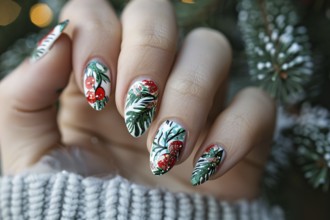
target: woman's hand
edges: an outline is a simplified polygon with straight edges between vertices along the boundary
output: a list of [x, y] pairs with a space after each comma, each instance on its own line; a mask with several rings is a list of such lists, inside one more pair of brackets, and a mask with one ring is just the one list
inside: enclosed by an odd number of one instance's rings
[[[71, 20], [66, 31], [71, 38], [64, 34], [58, 39], [47, 55], [33, 63], [26, 61], [0, 83], [0, 101], [2, 105], [0, 115], [0, 139], [4, 173], [14, 174], [35, 166], [38, 161], [48, 155], [60, 163], [61, 169], [69, 169], [87, 175], [101, 175], [118, 174], [138, 183], [153, 186], [166, 187], [173, 191], [194, 192], [201, 192], [232, 200], [240, 198], [253, 198], [258, 195], [259, 185], [274, 127], [275, 115], [275, 105], [269, 96], [255, 88], [248, 88], [238, 93], [228, 106], [224, 109], [224, 100], [231, 57], [231, 50], [228, 42], [223, 35], [216, 31], [205, 28], [196, 29], [189, 33], [182, 43], [178, 43], [178, 32], [172, 5], [167, 0], [134, 0], [125, 8], [120, 22], [111, 6], [104, 0], [71, 0], [63, 10], [61, 18]], [[55, 104], [61, 90], [66, 87], [61, 97], [60, 111], [58, 117]], [[43, 170], [39, 167], [30, 171]], [[197, 187], [191, 185], [203, 184]]]

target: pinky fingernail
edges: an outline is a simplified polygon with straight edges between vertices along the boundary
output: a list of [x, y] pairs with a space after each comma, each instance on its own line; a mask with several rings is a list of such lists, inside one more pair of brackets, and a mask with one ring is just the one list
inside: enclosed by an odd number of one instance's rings
[[61, 35], [68, 24], [70, 20], [66, 20], [58, 24], [44, 37], [38, 42], [37, 46], [33, 52], [32, 53], [30, 60], [32, 63], [37, 61], [39, 60], [46, 55], [55, 42], [60, 36]]
[[196, 186], [201, 184], [205, 182], [217, 171], [220, 164], [222, 162], [225, 155], [225, 152], [223, 148], [216, 144], [211, 144], [213, 145], [208, 146], [201, 156], [197, 162], [192, 174], [191, 181], [192, 185]]

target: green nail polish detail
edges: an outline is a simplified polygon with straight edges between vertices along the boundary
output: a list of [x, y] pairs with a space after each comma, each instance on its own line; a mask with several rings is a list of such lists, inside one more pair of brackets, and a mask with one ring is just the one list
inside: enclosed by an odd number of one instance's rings
[[55, 42], [60, 36], [68, 24], [69, 22], [69, 20], [65, 20], [65, 21], [60, 23], [53, 28], [46, 36], [39, 41], [36, 48], [32, 53], [31, 58], [30, 57], [31, 62], [35, 62], [39, 60], [48, 53], [48, 52]]
[[87, 64], [84, 75], [84, 90], [85, 96], [88, 102], [92, 108], [99, 111], [103, 109], [109, 100], [109, 94], [111, 89], [110, 72], [108, 68], [98, 60], [92, 60]]
[[216, 172], [218, 167], [223, 159], [225, 154], [223, 148], [215, 144], [212, 144], [207, 148], [197, 162], [192, 174], [191, 181], [192, 185], [199, 185], [207, 181], [211, 175], [212, 175]]
[[166, 120], [160, 127], [155, 137], [151, 148], [150, 159], [150, 167], [153, 174], [158, 175], [162, 175], [169, 171], [173, 167], [177, 161], [182, 150], [184, 143], [186, 135], [186, 130], [176, 123], [172, 121]]
[[125, 120], [126, 126], [129, 132], [132, 136], [137, 137], [141, 136], [149, 127], [153, 120], [156, 109], [158, 97], [158, 88], [156, 84], [151, 80], [141, 80], [143, 81], [138, 81], [133, 84], [130, 88], [127, 95], [125, 107]]

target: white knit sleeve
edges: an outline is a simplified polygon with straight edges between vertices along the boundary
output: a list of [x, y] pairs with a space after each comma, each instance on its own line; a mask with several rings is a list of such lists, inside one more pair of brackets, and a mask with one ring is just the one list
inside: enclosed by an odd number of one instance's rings
[[230, 203], [210, 197], [197, 194], [173, 193], [166, 190], [155, 188], [150, 188], [132, 183], [121, 177], [117, 176], [111, 179], [106, 180], [92, 177], [85, 178], [76, 174], [64, 172], [48, 174], [25, 174], [14, 176], [5, 176], [0, 178], [0, 219], [7, 220], [34, 220], [43, 219], [48, 220], [65, 219], [63, 220], [75, 219], [144, 220], [144, 219], [157, 220], [170, 220], [174, 219], [185, 220], [278, 220], [284, 219], [283, 211], [278, 207], [270, 207], [262, 200], [250, 201], [239, 201], [235, 203]]

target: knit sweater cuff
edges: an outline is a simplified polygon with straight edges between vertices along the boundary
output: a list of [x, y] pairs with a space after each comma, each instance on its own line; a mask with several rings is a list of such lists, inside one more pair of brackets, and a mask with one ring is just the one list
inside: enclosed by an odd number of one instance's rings
[[135, 184], [119, 176], [107, 180], [91, 177], [85, 178], [76, 174], [64, 172], [53, 174], [31, 174], [19, 175], [11, 177], [7, 176], [0, 178], [0, 217], [7, 220], [16, 219], [121, 219], [134, 219], [138, 220], [149, 219], [155, 220], [162, 219], [199, 219], [204, 220], [215, 219], [220, 220], [239, 219], [250, 220], [284, 219], [282, 210], [277, 207], [269, 207], [261, 200], [257, 200], [252, 202], [242, 201], [231, 203], [217, 200], [212, 197], [203, 196], [198, 194], [172, 193], [162, 189], [150, 188]]

